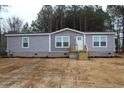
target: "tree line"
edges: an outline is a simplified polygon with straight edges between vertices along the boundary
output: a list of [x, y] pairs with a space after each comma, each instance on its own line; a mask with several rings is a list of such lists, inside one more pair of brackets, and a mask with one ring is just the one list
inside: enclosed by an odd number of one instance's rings
[[32, 20], [31, 28], [32, 26], [32, 31], [43, 32], [52, 32], [61, 29], [66, 28], [70, 28], [75, 29], [81, 31], [105, 31], [106, 29], [110, 29], [111, 27], [110, 25], [106, 25], [104, 24], [109, 24], [111, 22], [110, 17], [108, 13], [103, 11], [101, 6], [95, 6], [89, 5], [91, 6], [75, 5], [66, 6], [64, 5], [58, 5], [54, 6], [48, 5], [44, 5], [41, 10], [38, 14], [37, 19], [33, 21]]
[[[70, 28], [81, 31], [105, 31], [112, 28], [111, 23], [111, 19], [110, 15], [106, 12], [102, 10], [102, 7], [97, 5], [95, 6], [91, 5], [87, 6], [79, 5], [58, 5], [54, 6], [48, 5], [44, 5], [37, 15], [37, 16], [36, 20], [33, 20], [30, 27], [28, 23], [26, 23], [24, 24], [22, 30], [21, 28], [21, 32], [25, 33], [34, 32], [51, 32], [65, 28]], [[10, 31], [13, 31], [11, 28]]]
[[[111, 24], [115, 22], [116, 19], [118, 22], [117, 22], [117, 30], [114, 29], [112, 29], [115, 30], [117, 32], [116, 47], [118, 48], [116, 50], [118, 51], [118, 50], [120, 47], [119, 46], [120, 44], [119, 43], [120, 43], [120, 33], [122, 33], [123, 36], [123, 38], [122, 38], [122, 47], [121, 48], [124, 53], [124, 6], [123, 5], [109, 5], [107, 6], [107, 12], [108, 12], [108, 14], [111, 16], [112, 22]], [[122, 28], [122, 31], [121, 31], [121, 28]], [[114, 24], [113, 24], [114, 25]], [[121, 25], [120, 24], [121, 24]], [[120, 26], [119, 26], [120, 25]]]

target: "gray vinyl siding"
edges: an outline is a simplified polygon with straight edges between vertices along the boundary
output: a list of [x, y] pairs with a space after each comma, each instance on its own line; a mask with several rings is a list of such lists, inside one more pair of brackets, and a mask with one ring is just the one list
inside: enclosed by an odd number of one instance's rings
[[22, 48], [22, 38], [23, 36], [16, 36], [18, 37], [15, 36], [13, 37], [7, 37], [7, 49], [11, 52], [48, 52], [49, 50], [49, 36], [24, 36], [25, 37], [29, 37], [29, 48]]
[[[84, 34], [82, 33], [80, 33], [68, 30], [66, 30], [64, 31], [52, 34], [50, 36], [51, 44], [49, 41], [49, 35], [36, 35], [14, 36], [7, 36], [7, 51], [8, 49], [11, 55], [12, 52], [13, 56], [34, 57], [68, 57], [69, 55], [68, 50], [69, 52], [69, 48], [55, 48], [55, 36], [69, 36], [70, 38], [70, 44], [76, 44], [76, 36], [82, 36], [84, 41]], [[95, 33], [91, 34], [86, 34], [86, 43], [88, 48], [89, 56], [114, 56], [115, 52], [115, 42], [114, 35], [112, 34], [101, 34], [93, 32]], [[107, 47], [93, 47], [92, 44], [92, 40], [93, 42], [92, 38], [95, 34], [95, 36], [97, 35], [101, 36], [102, 35], [106, 35], [107, 37]], [[29, 37], [29, 48], [22, 48], [22, 37]], [[49, 43], [52, 45], [50, 45], [51, 51], [50, 53], [49, 51]], [[109, 55], [107, 54], [112, 53]], [[37, 55], [34, 54], [38, 53], [37, 54]]]
[[76, 44], [76, 36], [82, 36], [83, 38], [83, 34], [77, 33], [78, 32], [74, 32], [67, 30], [65, 31], [64, 31], [57, 33], [51, 35], [51, 51], [69, 51], [69, 48], [55, 48], [55, 36], [70, 36], [70, 44]]
[[[68, 53], [62, 52], [37, 52], [37, 56], [36, 54], [35, 56], [36, 53], [34, 52], [16, 52], [12, 53], [13, 55], [11, 56], [18, 57], [68, 57], [70, 55]], [[8, 56], [10, 56], [9, 53]]]
[[[115, 44], [114, 35], [105, 35], [103, 36], [107, 36], [107, 47], [93, 47], [92, 44], [92, 38], [94, 35], [86, 35], [86, 41], [88, 48], [89, 51], [115, 51]], [[102, 36], [103, 35], [98, 35], [97, 33], [98, 36]], [[97, 35], [95, 35], [95, 36], [96, 36]]]

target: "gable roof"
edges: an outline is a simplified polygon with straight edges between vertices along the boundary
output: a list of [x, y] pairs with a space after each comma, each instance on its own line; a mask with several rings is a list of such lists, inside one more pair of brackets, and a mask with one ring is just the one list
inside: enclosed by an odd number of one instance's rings
[[74, 29], [67, 28], [63, 28], [65, 29], [58, 30], [54, 32], [50, 33], [53, 34], [65, 31], [65, 30], [69, 30], [70, 31], [79, 33], [83, 34], [85, 33]]
[[115, 34], [115, 32], [83, 32], [73, 29], [67, 28], [65, 28], [60, 30], [50, 33], [53, 34], [65, 31], [65, 30], [69, 30], [70, 31], [79, 33], [84, 34]]
[[49, 35], [61, 32], [68, 30], [74, 32], [76, 32], [82, 34], [115, 34], [115, 32], [83, 32], [76, 30], [68, 28], [63, 28], [65, 29], [58, 30], [54, 32], [50, 33], [35, 33], [23, 34], [25, 33], [17, 34], [7, 34], [4, 36], [28, 36], [26, 35], [30, 36], [28, 35], [33, 36], [45, 35]]

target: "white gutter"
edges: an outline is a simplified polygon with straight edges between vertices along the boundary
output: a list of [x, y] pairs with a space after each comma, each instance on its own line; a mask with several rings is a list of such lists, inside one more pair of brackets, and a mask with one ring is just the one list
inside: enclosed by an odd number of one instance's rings
[[114, 32], [85, 32], [85, 34], [117, 34]]
[[36, 33], [34, 34], [7, 34], [4, 36], [32, 36], [45, 35], [49, 35], [51, 33]]

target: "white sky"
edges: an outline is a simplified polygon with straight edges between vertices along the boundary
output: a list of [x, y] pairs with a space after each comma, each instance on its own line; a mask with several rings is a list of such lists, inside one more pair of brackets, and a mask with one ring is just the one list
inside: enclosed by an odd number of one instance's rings
[[26, 5], [22, 4], [24, 5], [11, 5], [7, 8], [8, 10], [8, 12], [2, 12], [2, 16], [4, 19], [4, 20], [9, 17], [13, 16], [17, 16], [21, 18], [24, 22], [25, 23], [26, 22], [31, 23], [31, 21], [35, 19], [37, 17], [37, 13], [39, 12], [42, 7], [42, 5]]
[[83, 0], [0, 0], [0, 5], [6, 4], [11, 6], [9, 8], [8, 6], [8, 11], [9, 12], [5, 13], [6, 12], [2, 13], [2, 18], [3, 16], [4, 20], [9, 17], [12, 16], [17, 16], [21, 18], [24, 22], [24, 23], [26, 22], [31, 23], [32, 20], [35, 20], [36, 16], [37, 18], [37, 14], [41, 9], [43, 4], [44, 5], [102, 5], [104, 10], [106, 9], [107, 4], [124, 4], [124, 0], [107, 0], [109, 1], [105, 0], [85, 0], [88, 2], [86, 2]]

